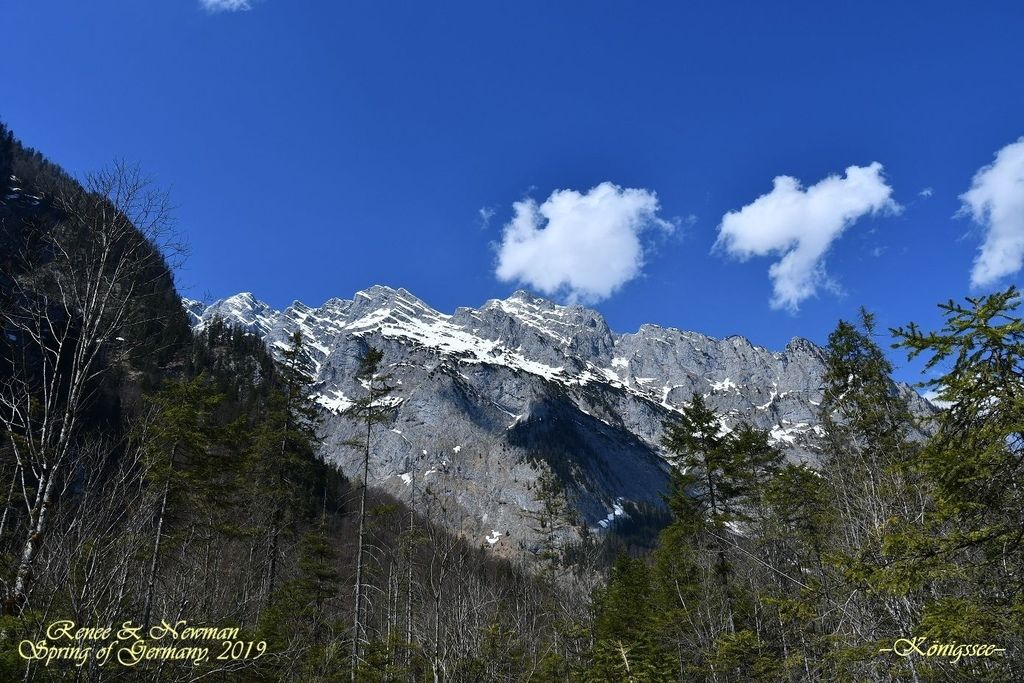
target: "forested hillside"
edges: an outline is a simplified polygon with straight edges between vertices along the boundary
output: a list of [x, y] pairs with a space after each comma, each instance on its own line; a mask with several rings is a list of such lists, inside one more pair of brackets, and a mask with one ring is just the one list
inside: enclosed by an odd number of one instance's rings
[[[173, 267], [180, 256], [167, 199], [131, 167], [119, 165], [78, 182], [0, 129], [0, 417], [4, 430], [0, 453], [0, 590], [0, 680], [167, 681], [1004, 681], [1024, 679], [1019, 656], [1024, 639], [1024, 506], [1021, 432], [1024, 415], [1024, 327], [1016, 290], [944, 306], [946, 327], [931, 333], [910, 325], [891, 334], [903, 351], [926, 358], [946, 409], [925, 419], [911, 410], [879, 345], [888, 343], [867, 312], [855, 323], [839, 322], [825, 350], [821, 461], [812, 466], [787, 461], [767, 431], [739, 423], [728, 432], [699, 393], [669, 420], [661, 447], [672, 469], [666, 515], [635, 516], [607, 532], [565, 544], [566, 496], [550, 461], [538, 463], [530, 523], [538, 545], [509, 561], [451, 531], [463, 525], [457, 492], [420, 480], [405, 503], [363, 483], [392, 417], [392, 380], [378, 350], [368, 347], [356, 372], [363, 390], [343, 411], [359, 435], [346, 443], [363, 467], [343, 473], [319, 458], [321, 408], [311, 400], [301, 332], [284, 339], [280, 361], [270, 357], [261, 338], [214, 319], [194, 335], [174, 285]], [[204, 639], [163, 639], [152, 630], [182, 625], [218, 630], [207, 657], [187, 648]], [[122, 629], [128, 623], [147, 635], [124, 639], [109, 661], [98, 650], [120, 636], [78, 632], [77, 627]], [[920, 656], [898, 644], [899, 638], [923, 638]], [[954, 647], [991, 643], [989, 657]], [[931, 644], [955, 648], [926, 657]]]

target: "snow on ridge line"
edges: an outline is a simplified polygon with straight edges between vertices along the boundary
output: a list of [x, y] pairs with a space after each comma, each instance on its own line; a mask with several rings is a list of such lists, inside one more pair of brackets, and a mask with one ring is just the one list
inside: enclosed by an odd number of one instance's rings
[[[577, 305], [564, 306], [522, 290], [518, 290], [505, 299], [489, 299], [479, 309], [467, 308], [471, 312], [496, 307], [528, 326], [534, 327], [563, 343], [569, 343], [569, 339], [550, 328], [537, 325], [536, 321], [572, 328], [572, 323], [561, 319], [569, 317], [569, 311], [586, 311], [602, 320], [600, 313]], [[299, 307], [312, 312], [323, 312], [327, 309], [337, 308], [339, 303], [353, 303], [360, 298], [372, 301], [380, 301], [369, 292], [383, 292], [393, 302], [443, 320], [450, 320], [453, 316], [434, 309], [406, 289], [380, 285], [374, 285], [366, 289], [357, 291], [350, 300], [331, 297], [318, 307], [312, 307], [296, 299], [286, 310]], [[775, 351], [754, 343], [741, 335], [732, 335], [722, 338], [711, 337], [702, 333], [651, 323], [643, 323], [636, 331], [613, 335], [616, 345], [621, 337], [649, 336], [653, 332], [667, 333], [692, 343], [696, 340], [702, 343], [744, 345], [775, 358], [784, 355], [784, 351]], [[273, 316], [283, 315], [284, 311], [275, 310], [249, 292], [242, 292], [216, 301], [205, 308], [204, 312], [229, 300], [244, 299], [267, 311]], [[787, 345], [786, 349], [804, 343], [814, 346], [814, 342], [795, 336]], [[188, 298], [188, 306], [202, 303]], [[649, 337], [656, 341], [669, 342], [660, 338]]]
[[[567, 327], [572, 328], [571, 324], [562, 320], [565, 316], [564, 312], [555, 307], [555, 310], [548, 311], [535, 306], [525, 304], [522, 299], [511, 298], [506, 300], [492, 300], [485, 303], [485, 308], [497, 308], [522, 324], [546, 335], [566, 346], [571, 345], [571, 338], [558, 333], [551, 326]], [[558, 319], [552, 321], [552, 316]]]
[[[609, 384], [630, 392], [645, 400], [650, 398], [622, 384], [618, 377], [610, 370], [589, 367], [575, 376], [566, 372], [565, 366], [552, 366], [530, 359], [495, 340], [484, 339], [450, 323], [450, 316], [439, 316], [428, 322], [415, 318], [396, 319], [391, 308], [382, 307], [353, 320], [336, 326], [337, 331], [347, 331], [355, 337], [375, 332], [386, 338], [412, 342], [455, 356], [460, 363], [474, 363], [503, 366], [537, 376], [549, 381], [584, 386], [593, 382]], [[316, 402], [332, 412], [341, 413], [354, 403], [338, 390], [329, 395], [319, 394], [313, 397]], [[305, 316], [299, 326], [303, 331], [306, 344], [326, 357], [329, 350], [305, 323]], [[272, 321], [281, 314], [275, 311], [272, 316], [262, 316], [251, 322], [237, 310], [231, 311], [250, 327], [256, 322], [262, 323], [262, 330], [270, 331]], [[272, 350], [283, 351], [289, 344], [276, 339], [269, 345]], [[314, 357], [315, 373], [319, 373], [323, 363]]]
[[447, 319], [424, 321], [415, 318], [391, 322], [388, 314], [374, 315], [372, 324], [364, 317], [348, 325], [353, 335], [358, 336], [373, 332], [380, 333], [383, 337], [401, 340], [409, 340], [442, 352], [456, 355], [461, 362], [496, 364], [503, 364], [551, 380], [560, 379], [565, 376], [564, 367], [554, 367], [532, 360], [494, 340], [486, 340], [450, 323]]
[[[431, 309], [423, 310], [433, 319], [427, 320], [409, 316], [397, 317], [393, 308], [383, 306], [350, 321], [329, 320], [333, 334], [347, 331], [355, 337], [377, 332], [386, 338], [412, 342], [455, 356], [459, 362], [504, 366], [559, 383], [583, 386], [594, 382], [610, 385], [629, 392], [645, 400], [650, 400], [649, 396], [628, 386], [610, 369], [598, 368], [590, 363], [581, 373], [569, 374], [564, 366], [552, 366], [533, 360], [495, 340], [485, 339], [449, 322], [452, 317], [437, 313]], [[242, 322], [251, 327], [257, 324], [264, 337], [283, 314], [270, 308], [246, 292], [234, 297], [253, 302], [254, 306], [268, 311], [270, 315], [248, 316], [236, 307], [231, 305], [231, 312]], [[303, 331], [306, 345], [326, 357], [330, 349], [318, 339], [314, 329], [306, 323], [313, 314], [305, 314], [297, 327]], [[351, 406], [352, 401], [344, 396], [318, 395], [315, 400], [331, 412], [341, 412]], [[288, 344], [278, 339], [268, 346], [279, 351], [286, 349]], [[313, 357], [316, 373], [322, 368], [322, 362]], [[202, 314], [224, 303], [226, 299], [206, 308]], [[199, 329], [207, 321], [200, 315]], [[356, 294], [371, 299], [364, 291]], [[662, 402], [662, 407], [676, 409]], [[326, 322], [321, 318], [316, 322]]]
[[[350, 304], [362, 298], [379, 303], [379, 307], [351, 319], [346, 316], [350, 311], [343, 300], [332, 298], [315, 310], [296, 300], [285, 312], [276, 311], [247, 291], [217, 302], [206, 308], [194, 327], [201, 329], [211, 308], [221, 307], [230, 300], [247, 303], [243, 310], [233, 305], [225, 312], [265, 338], [277, 328], [286, 332], [293, 328], [302, 330], [306, 341], [314, 374], [318, 377], [332, 348], [331, 338], [344, 332], [357, 337], [377, 333], [386, 338], [417, 344], [449, 356], [457, 363], [503, 366], [568, 386], [585, 386], [592, 383], [606, 385], [671, 411], [678, 411], [681, 407], [668, 403], [671, 386], [649, 386], [656, 378], [634, 378], [628, 370], [630, 363], [625, 357], [612, 357], [610, 368], [598, 367], [588, 361], [581, 367], [573, 363], [556, 366], [532, 359], [498, 340], [486, 339], [428, 306], [406, 290], [376, 286], [356, 293]], [[550, 304], [550, 309], [518, 291], [506, 300], [491, 299], [483, 308], [498, 308], [521, 323], [544, 333], [548, 338], [567, 346], [571, 339], [558, 333], [573, 326], [567, 319], [572, 308]], [[688, 341], [714, 339], [700, 334], [643, 324], [641, 331], [671, 332]], [[712, 391], [733, 391], [739, 394], [743, 391], [730, 377], [717, 381], [708, 378]], [[317, 401], [333, 410], [345, 409], [332, 396]], [[270, 344], [272, 350], [281, 351], [286, 345], [277, 340]], [[723, 341], [735, 344], [741, 338], [731, 337]], [[763, 410], [772, 404], [765, 405], [756, 407]]]

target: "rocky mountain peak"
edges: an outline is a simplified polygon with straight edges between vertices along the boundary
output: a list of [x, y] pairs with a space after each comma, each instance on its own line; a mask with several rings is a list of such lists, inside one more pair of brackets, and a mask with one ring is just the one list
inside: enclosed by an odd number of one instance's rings
[[[384, 351], [384, 361], [397, 383], [395, 417], [377, 433], [370, 483], [402, 497], [412, 496], [411, 480], [447, 493], [465, 514], [460, 531], [502, 541], [487, 545], [509, 555], [534, 541], [531, 511], [539, 506], [534, 486], [545, 468], [559, 475], [573, 510], [573, 523], [599, 530], [615, 524], [617, 510], [661, 505], [669, 470], [660, 445], [664, 428], [697, 393], [718, 413], [726, 431], [743, 421], [770, 432], [772, 440], [793, 459], [815, 461], [824, 368], [822, 350], [807, 339], [794, 338], [781, 352], [764, 349], [737, 335], [722, 339], [647, 323], [636, 332], [615, 336], [600, 313], [581, 306], [564, 306], [519, 290], [506, 299], [491, 299], [478, 308], [462, 307], [449, 316], [436, 310], [406, 290], [377, 285], [356, 293], [351, 300], [333, 298], [316, 308], [297, 302], [279, 312], [245, 292], [205, 306], [193, 301], [184, 302], [197, 330], [217, 316], [259, 335], [274, 353], [288, 347], [292, 331], [304, 333], [303, 365], [313, 381], [314, 398], [325, 410], [323, 456], [351, 473], [359, 469], [359, 455], [345, 445], [357, 428], [343, 410], [366, 390], [354, 379], [359, 357], [371, 345]], [[921, 411], [931, 409], [908, 389]]]
[[207, 307], [199, 314], [200, 326], [207, 320], [214, 318], [221, 318], [231, 322], [254, 334], [262, 337], [266, 335], [273, 329], [280, 314], [265, 303], [256, 299], [251, 292], [242, 292], [218, 301]]

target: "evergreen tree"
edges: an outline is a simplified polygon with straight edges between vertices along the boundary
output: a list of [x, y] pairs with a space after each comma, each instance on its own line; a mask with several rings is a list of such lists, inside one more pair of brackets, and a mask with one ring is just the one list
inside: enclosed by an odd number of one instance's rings
[[352, 441], [348, 444], [363, 450], [363, 470], [360, 485], [360, 497], [358, 526], [352, 638], [350, 657], [350, 678], [355, 682], [360, 664], [361, 645], [365, 638], [365, 631], [363, 610], [364, 592], [366, 517], [366, 506], [372, 431], [374, 426], [387, 420], [397, 408], [391, 396], [395, 388], [390, 382], [390, 373], [382, 373], [380, 366], [384, 356], [380, 350], [370, 347], [361, 357], [356, 377], [367, 390], [367, 394], [354, 402], [347, 410], [346, 414], [360, 421], [365, 427], [364, 439]]
[[260, 637], [270, 642], [276, 651], [288, 650], [290, 644], [301, 643], [300, 656], [290, 672], [275, 661], [265, 668], [265, 672], [282, 678], [289, 674], [293, 679], [324, 681], [341, 681], [342, 677], [344, 654], [338, 643], [344, 630], [343, 622], [332, 616], [331, 604], [336, 601], [342, 581], [339, 566], [340, 559], [336, 550], [325, 515], [318, 523], [303, 534], [298, 544], [297, 576], [283, 584], [275, 596], [275, 601], [266, 611], [267, 617], [261, 625]]
[[155, 413], [153, 424], [149, 426], [149, 452], [147, 481], [153, 489], [159, 491], [153, 544], [142, 613], [142, 625], [150, 624], [155, 587], [165, 543], [166, 525], [170, 507], [185, 504], [188, 499], [195, 503], [208, 479], [190, 476], [190, 471], [202, 471], [203, 462], [210, 459], [209, 449], [217, 437], [212, 415], [222, 398], [214, 393], [207, 378], [201, 375], [191, 380], [168, 381], [161, 392], [150, 399]]
[[278, 583], [281, 537], [307, 513], [311, 481], [311, 467], [315, 457], [315, 443], [319, 412], [309, 399], [309, 380], [302, 370], [303, 338], [299, 331], [290, 336], [291, 345], [282, 351], [283, 362], [280, 366], [278, 380], [268, 393], [259, 411], [251, 445], [253, 478], [258, 488], [257, 495], [267, 502], [269, 517], [266, 521], [267, 557], [265, 587], [265, 601], [268, 606], [273, 603]]
[[758, 598], [778, 627], [772, 637], [781, 651], [786, 680], [815, 680], [822, 677], [821, 664], [830, 647], [830, 634], [823, 629], [820, 615], [831, 608], [830, 582], [825, 580], [827, 557], [836, 531], [833, 504], [828, 484], [819, 472], [806, 465], [790, 463], [780, 468], [765, 489], [762, 513], [753, 531], [759, 553], [769, 571], [760, 582]]
[[715, 412], [707, 406], [700, 395], [694, 394], [691, 403], [683, 409], [677, 422], [668, 426], [663, 445], [673, 454], [672, 493], [669, 503], [678, 524], [690, 531], [700, 546], [713, 548], [716, 558], [714, 569], [726, 604], [728, 628], [735, 631], [735, 617], [730, 593], [729, 578], [731, 570], [728, 554], [730, 543], [728, 536], [746, 522], [764, 483], [779, 464], [782, 456], [768, 443], [767, 435], [742, 424], [731, 431], [724, 428]]
[[[709, 577], [703, 565], [689, 518], [677, 518], [659, 534], [657, 546], [652, 555], [652, 593], [655, 604], [655, 619], [651, 625], [659, 642], [664, 643], [665, 651], [674, 657], [679, 680], [698, 678], [703, 670], [704, 655], [713, 642], [722, 620], [710, 618], [709, 611], [717, 606], [711, 596], [719, 592], [713, 587], [710, 592], [706, 584]], [[671, 500], [685, 499], [685, 492], [674, 487]]]
[[539, 545], [534, 551], [534, 555], [543, 576], [550, 582], [554, 580], [553, 576], [561, 558], [559, 534], [568, 527], [567, 519], [569, 508], [564, 489], [556, 474], [545, 467], [536, 481], [536, 497], [540, 504], [539, 510], [530, 515], [534, 523], [534, 530], [540, 538]]
[[[893, 331], [898, 347], [906, 349], [911, 357], [926, 355], [925, 370], [938, 370], [941, 374], [927, 382], [950, 407], [938, 414], [936, 432], [922, 451], [917, 465], [935, 499], [917, 532], [892, 537], [890, 544], [900, 552], [908, 585], [930, 586], [932, 596], [922, 614], [922, 635], [974, 642], [997, 642], [1010, 653], [1024, 646], [1024, 482], [1024, 322], [1018, 312], [1022, 301], [1015, 286], [991, 295], [966, 299], [966, 305], [951, 301], [940, 306], [946, 318], [941, 331], [925, 332], [914, 324]], [[977, 680], [1018, 680], [1024, 673], [1018, 663], [1011, 656], [979, 663], [970, 670]]]
[[[862, 308], [859, 325], [840, 320], [826, 347], [824, 389], [820, 413], [826, 447], [821, 469], [836, 513], [835, 533], [826, 570], [821, 573], [822, 589], [830, 602], [825, 629], [831, 633], [835, 647], [829, 658], [838, 668], [837, 676], [876, 677], [882, 675], [879, 668], [892, 668], [893, 662], [877, 662], [877, 649], [906, 633], [912, 633], [920, 618], [922, 594], [912, 591], [892, 539], [917, 529], [930, 503], [912, 467], [919, 450], [919, 439], [906, 397], [891, 379], [892, 367], [875, 341], [874, 317]], [[915, 666], [911, 659], [897, 664]]]
[[621, 555], [613, 567], [606, 587], [596, 593], [595, 606], [593, 662], [590, 674], [590, 680], [612, 683], [627, 681], [634, 683], [654, 683], [674, 680], [672, 661], [657, 646], [655, 638], [654, 606], [650, 571], [643, 559]]

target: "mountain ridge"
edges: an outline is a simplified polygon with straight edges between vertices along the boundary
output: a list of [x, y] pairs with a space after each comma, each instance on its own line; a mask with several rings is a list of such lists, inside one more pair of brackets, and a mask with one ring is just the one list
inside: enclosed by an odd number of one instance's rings
[[[244, 291], [206, 303], [201, 300], [182, 295], [181, 298], [186, 311], [192, 315], [194, 326], [202, 316], [202, 313], [208, 309], [236, 299], [248, 299], [262, 307], [279, 312], [295, 307], [311, 310], [317, 310], [341, 304], [351, 304], [357, 296], [369, 297], [373, 291], [385, 291], [411, 297], [439, 315], [451, 317], [464, 310], [478, 310], [468, 306], [458, 306], [452, 314], [446, 314], [430, 306], [406, 288], [378, 284], [354, 293], [352, 299], [345, 299], [341, 297], [330, 297], [319, 306], [309, 305], [296, 298], [283, 309], [274, 309], [271, 305], [256, 297], [253, 291]], [[703, 338], [720, 341], [739, 338], [757, 349], [773, 353], [780, 353], [763, 344], [756, 344], [743, 334], [735, 333], [720, 337], [716, 337], [699, 332], [671, 325], [663, 325], [652, 322], [640, 323], [635, 332], [616, 332], [609, 327], [611, 335], [617, 339], [625, 335], [638, 334], [647, 329], [654, 329], [693, 335]], [[571, 309], [575, 308], [593, 312], [603, 319], [603, 315], [596, 311], [580, 304], [560, 304], [523, 289], [517, 289], [504, 299], [496, 298], [487, 299], [479, 308], [512, 300], [542, 301], [560, 308]], [[804, 342], [820, 348], [814, 341], [795, 334], [785, 345], [784, 349], [795, 343]]]
[[[457, 503], [459, 519], [449, 525], [508, 555], [534, 547], [540, 532], [530, 526], [538, 505], [537, 482], [544, 469], [557, 473], [571, 511], [568, 537], [606, 528], [640, 508], [661, 507], [670, 469], [661, 446], [662, 430], [698, 392], [719, 415], [724, 432], [744, 421], [769, 432], [771, 440], [793, 460], [815, 462], [821, 430], [817, 416], [824, 365], [824, 351], [809, 340], [795, 336], [781, 352], [766, 349], [737, 334], [720, 340], [700, 333], [647, 323], [632, 333], [615, 334], [599, 312], [579, 305], [563, 306], [520, 289], [505, 299], [490, 299], [477, 308], [459, 306], [451, 315], [435, 310], [406, 289], [375, 285], [346, 299], [332, 298], [315, 308], [298, 301], [278, 311], [246, 291], [205, 305], [193, 300], [182, 300], [195, 330], [218, 318], [257, 334], [275, 354], [288, 347], [291, 332], [301, 331], [305, 343], [300, 365], [313, 381], [313, 399], [325, 409], [323, 456], [351, 475], [358, 471], [359, 455], [344, 446], [356, 427], [343, 413], [363, 389], [354, 379], [359, 357], [371, 345], [384, 351], [384, 365], [397, 381], [396, 415], [377, 435], [369, 482], [407, 500], [413, 495], [413, 481], [421, 481], [421, 494], [443, 495]], [[918, 412], [929, 409], [915, 392], [901, 386]]]

